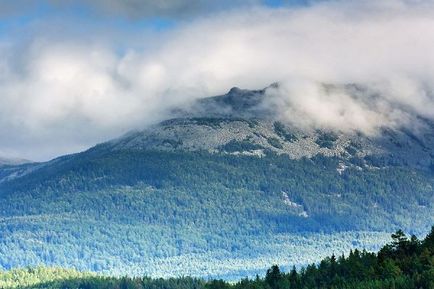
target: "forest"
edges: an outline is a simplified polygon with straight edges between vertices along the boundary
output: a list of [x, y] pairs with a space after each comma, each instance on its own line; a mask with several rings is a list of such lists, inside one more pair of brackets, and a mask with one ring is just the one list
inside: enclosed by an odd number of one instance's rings
[[245, 278], [236, 282], [229, 282], [219, 279], [206, 280], [197, 278], [185, 277], [162, 279], [154, 279], [147, 277], [110, 277], [64, 269], [43, 267], [16, 269], [0, 272], [0, 288], [5, 289], [146, 289], [430, 289], [434, 288], [434, 225], [429, 234], [421, 241], [414, 235], [407, 237], [401, 229], [391, 235], [392, 241], [384, 246], [376, 253], [368, 252], [364, 250], [352, 250], [346, 255], [337, 256], [333, 255], [320, 261], [298, 269], [294, 266], [289, 272], [285, 272], [277, 265], [273, 265], [266, 271], [265, 276], [253, 278]]
[[433, 221], [434, 181], [432, 172], [415, 170], [409, 167], [388, 165], [382, 168], [362, 169], [351, 167], [340, 173], [336, 169], [339, 165], [340, 159], [319, 156], [311, 159], [290, 160], [287, 156], [272, 154], [262, 157], [225, 155], [202, 152], [107, 151], [103, 145], [77, 155], [63, 157], [21, 178], [0, 185], [0, 268], [6, 270], [19, 267], [43, 265], [57, 267], [72, 266], [80, 270], [119, 275], [129, 274], [168, 278], [176, 270], [175, 274], [213, 278], [238, 279], [244, 276], [254, 276], [279, 259], [299, 267], [334, 253], [340, 254], [356, 247], [376, 252], [387, 240], [390, 233], [400, 228], [419, 237], [428, 232]]

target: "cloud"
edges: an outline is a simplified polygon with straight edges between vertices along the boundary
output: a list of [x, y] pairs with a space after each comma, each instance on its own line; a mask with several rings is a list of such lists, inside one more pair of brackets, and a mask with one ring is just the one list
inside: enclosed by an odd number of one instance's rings
[[[41, 159], [79, 150], [122, 133], [133, 128], [139, 128], [167, 117], [167, 109], [190, 100], [226, 92], [231, 87], [262, 88], [276, 81], [281, 83], [280, 89], [269, 92], [280, 108], [280, 117], [300, 126], [320, 127], [373, 134], [382, 126], [397, 126], [405, 124], [417, 116], [434, 119], [433, 85], [434, 81], [434, 7], [431, 1], [416, 2], [392, 1], [368, 1], [354, 2], [342, 1], [318, 3], [307, 7], [273, 9], [260, 7], [222, 12], [174, 27], [157, 36], [134, 31], [122, 39], [124, 49], [120, 53], [117, 46], [119, 34], [106, 31], [103, 41], [89, 28], [84, 38], [35, 33], [28, 41], [5, 41], [0, 47], [3, 57], [0, 61], [0, 134], [7, 137], [0, 142], [0, 153], [28, 158]], [[356, 84], [364, 89], [327, 89], [327, 84], [337, 85]], [[144, 43], [141, 49], [136, 48], [138, 42]]]
[[150, 18], [157, 18], [181, 20], [190, 19], [197, 16], [202, 17], [210, 14], [227, 10], [252, 7], [253, 6], [278, 6], [282, 7], [289, 6], [294, 7], [303, 5], [307, 5], [328, 0], [281, 0], [277, 1], [261, 0], [162, 0], [158, 1], [152, 0], [49, 0], [15, 0], [13, 1], [0, 1], [0, 17], [20, 16], [24, 15], [53, 12], [63, 14], [72, 14], [78, 11], [86, 13], [91, 13], [97, 16], [109, 17], [116, 16], [139, 20]]
[[22, 15], [37, 10], [53, 10], [56, 12], [68, 13], [73, 9], [79, 9], [86, 12], [90, 12], [100, 16], [120, 16], [134, 19], [157, 18], [183, 19], [188, 17], [240, 7], [247, 7], [251, 5], [261, 5], [261, 0], [161, 0], [157, 1], [151, 0], [65, 0], [61, 1], [55, 0], [43, 0], [39, 1], [25, 0], [16, 0], [12, 1], [4, 1], [0, 2], [0, 16], [5, 16]]
[[38, 6], [35, 2], [36, 1], [28, 0], [18, 0], [14, 1], [0, 1], [0, 17], [5, 17], [16, 16], [21, 14], [28, 13], [34, 9]]
[[[292, 6], [307, 5], [326, 0], [287, 0], [277, 1], [255, 0], [162, 0], [158, 1], [146, 0], [78, 0], [65, 3], [77, 5], [77, 3], [90, 8], [99, 13], [126, 16], [132, 18], [163, 17], [179, 19], [196, 15], [201, 15], [223, 11], [228, 9], [243, 8], [254, 6], [268, 5], [275, 6]], [[51, 0], [53, 3], [59, 5], [58, 1]]]
[[238, 0], [222, 0], [218, 1], [200, 0], [164, 0], [160, 1], [142, 0], [80, 0], [84, 5], [89, 6], [101, 12], [131, 17], [135, 18], [152, 17], [156, 16], [161, 17], [180, 18], [210, 11], [218, 11], [230, 7], [247, 6], [253, 4], [258, 4], [259, 1], [253, 0], [242, 1]]
[[402, 108], [399, 102], [394, 100], [390, 101], [385, 98], [384, 90], [379, 90], [372, 86], [349, 84], [329, 85], [305, 79], [298, 79], [297, 81], [283, 82], [277, 87], [272, 87], [266, 90], [269, 97], [266, 105], [275, 109], [279, 118], [300, 128], [309, 130], [314, 129], [320, 129], [333, 130], [348, 133], [360, 132], [373, 136], [381, 132], [380, 128], [395, 128], [410, 124], [419, 125], [417, 118], [418, 114], [414, 114]]

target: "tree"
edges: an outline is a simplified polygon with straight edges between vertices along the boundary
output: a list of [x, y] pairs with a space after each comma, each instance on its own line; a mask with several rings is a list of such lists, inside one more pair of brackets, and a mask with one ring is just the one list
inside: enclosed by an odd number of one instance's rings
[[405, 234], [402, 230], [398, 230], [398, 231], [391, 235], [392, 239], [392, 249], [393, 247], [396, 250], [404, 249], [408, 242], [407, 236]]
[[300, 277], [297, 271], [295, 266], [293, 266], [289, 274], [289, 278], [290, 286], [291, 289], [297, 289], [301, 287], [300, 282]]
[[430, 233], [427, 235], [424, 241], [424, 246], [430, 248], [434, 248], [434, 226], [432, 226], [431, 229]]
[[402, 273], [400, 269], [393, 260], [387, 259], [382, 265], [382, 278], [385, 279], [392, 279], [397, 277], [401, 275], [401, 273]]
[[279, 267], [277, 265], [273, 265], [270, 269], [268, 269], [266, 274], [265, 281], [272, 289], [278, 289], [279, 287], [279, 283], [281, 282], [282, 278], [282, 274]]

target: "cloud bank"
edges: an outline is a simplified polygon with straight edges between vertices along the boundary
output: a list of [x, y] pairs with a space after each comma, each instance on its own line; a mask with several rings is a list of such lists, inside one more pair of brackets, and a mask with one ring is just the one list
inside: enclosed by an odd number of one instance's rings
[[[224, 93], [232, 86], [256, 89], [277, 81], [281, 83], [279, 90], [269, 90], [275, 102], [279, 104], [281, 117], [299, 126], [322, 127], [347, 131], [361, 131], [372, 135], [382, 126], [399, 126], [407, 123], [417, 116], [434, 119], [434, 6], [432, 1], [370, 1], [352, 2], [342, 1], [317, 3], [308, 7], [272, 9], [258, 6], [218, 13], [181, 24], [156, 36], [136, 31], [127, 37], [121, 52], [116, 45], [116, 33], [106, 32], [104, 39], [85, 37], [50, 36], [34, 33], [25, 41], [4, 40], [0, 45], [0, 130], [0, 154], [37, 159], [46, 159], [61, 154], [80, 150], [134, 128], [140, 128], [165, 118], [168, 108], [197, 98]], [[353, 89], [327, 89], [326, 84], [357, 84], [369, 90], [369, 94]], [[135, 45], [143, 41], [143, 49], [129, 48], [129, 41]]]

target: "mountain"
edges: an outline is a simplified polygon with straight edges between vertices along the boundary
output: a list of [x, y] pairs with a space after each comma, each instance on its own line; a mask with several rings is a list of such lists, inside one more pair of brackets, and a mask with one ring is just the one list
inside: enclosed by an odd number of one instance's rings
[[278, 118], [267, 90], [244, 90], [234, 87], [227, 94], [203, 99], [174, 110], [172, 118], [140, 131], [132, 131], [119, 138], [98, 145], [83, 152], [57, 158], [49, 162], [0, 167], [0, 266], [7, 268], [40, 264], [74, 267], [78, 269], [119, 274], [162, 276], [185, 275], [231, 278], [255, 274], [273, 263], [304, 265], [331, 254], [343, 252], [355, 247], [377, 250], [387, 241], [390, 231], [401, 227], [414, 234], [426, 234], [434, 220], [434, 123], [418, 117], [417, 130], [410, 127], [383, 128], [376, 136], [361, 133], [297, 127]]

